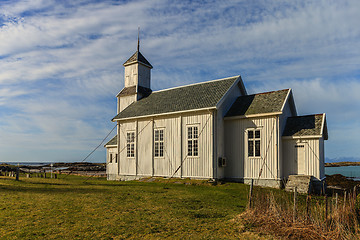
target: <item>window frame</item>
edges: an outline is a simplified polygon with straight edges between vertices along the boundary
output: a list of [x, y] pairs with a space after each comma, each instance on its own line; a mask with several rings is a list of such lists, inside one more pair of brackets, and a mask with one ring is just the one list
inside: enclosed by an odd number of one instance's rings
[[[253, 158], [253, 159], [257, 158], [261, 158], [262, 156], [263, 151], [262, 150], [261, 144], [263, 140], [263, 136], [262, 129], [260, 128], [250, 128], [246, 130], [246, 139], [247, 147], [246, 151], [248, 159], [249, 158]], [[257, 137], [257, 133], [259, 133], [259, 137]], [[251, 152], [250, 149], [250, 148], [252, 148]], [[249, 146], [251, 145], [252, 147]], [[250, 133], [251, 131], [251, 135]]]
[[[199, 124], [194, 124], [196, 125], [187, 125], [186, 130], [186, 136], [187, 156], [189, 157], [198, 158], [200, 154], [199, 147]], [[189, 129], [191, 129], [191, 136], [189, 133]], [[189, 150], [190, 148], [189, 148], [191, 145], [191, 153]], [[196, 128], [196, 133], [195, 131]], [[195, 150], [196, 148], [196, 152]], [[192, 144], [189, 144], [190, 143]]]
[[[153, 154], [154, 158], [158, 159], [160, 158], [164, 158], [165, 156], [164, 151], [165, 153], [164, 143], [165, 145], [165, 128], [156, 128], [154, 129], [153, 142]], [[156, 155], [156, 146], [158, 143], [158, 155]], [[156, 139], [156, 132], [159, 132], [158, 139]], [[161, 133], [162, 135], [162, 140], [161, 137]], [[161, 148], [161, 144], [162, 146], [162, 151]]]
[[[135, 150], [136, 143], [135, 145], [136, 140], [135, 131], [127, 131], [126, 134], [126, 155], [128, 159], [132, 158], [136, 158], [135, 157], [136, 148]], [[131, 136], [132, 135], [134, 136]]]
[[109, 161], [107, 162], [112, 163], [112, 154], [114, 153], [110, 152], [109, 153]]

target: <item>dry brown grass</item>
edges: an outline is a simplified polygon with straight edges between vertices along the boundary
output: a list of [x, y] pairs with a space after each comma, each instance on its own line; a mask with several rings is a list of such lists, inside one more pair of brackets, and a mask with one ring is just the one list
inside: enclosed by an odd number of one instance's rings
[[346, 197], [346, 200], [342, 197], [338, 199], [338, 204], [336, 205], [335, 197], [328, 197], [328, 214], [326, 217], [325, 204], [325, 197], [313, 196], [308, 198], [304, 195], [299, 195], [297, 203], [295, 220], [294, 222], [293, 199], [293, 195], [288, 193], [259, 189], [254, 191], [252, 208], [248, 207], [246, 211], [237, 217], [237, 220], [248, 229], [262, 233], [270, 234], [281, 239], [360, 239], [358, 214], [356, 209], [356, 197], [351, 194]]

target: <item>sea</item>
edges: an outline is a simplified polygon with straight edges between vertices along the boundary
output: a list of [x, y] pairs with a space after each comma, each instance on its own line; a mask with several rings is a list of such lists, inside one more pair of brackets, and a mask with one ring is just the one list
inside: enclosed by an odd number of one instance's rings
[[360, 166], [341, 166], [337, 167], [325, 167], [325, 174], [327, 175], [340, 174], [347, 177], [351, 178], [355, 180], [360, 181]]
[[8, 164], [13, 165], [17, 166], [15, 165], [26, 166], [43, 166], [48, 165], [53, 163], [55, 162], [0, 162], [0, 164]]
[[[58, 162], [0, 162], [0, 164], [7, 164], [24, 166], [43, 166], [52, 164], [56, 163], [60, 163]], [[93, 162], [93, 161], [90, 163], [105, 163], [103, 162]], [[66, 163], [74, 163], [72, 162], [63, 162]]]

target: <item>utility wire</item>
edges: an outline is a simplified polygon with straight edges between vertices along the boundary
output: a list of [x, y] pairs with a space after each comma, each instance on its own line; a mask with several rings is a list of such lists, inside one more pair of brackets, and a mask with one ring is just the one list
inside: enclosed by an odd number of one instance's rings
[[[153, 120], [150, 120], [140, 131], [139, 130], [135, 136], [136, 139]], [[120, 155], [126, 148], [127, 150], [127, 144], [125, 144], [125, 145], [118, 153], [119, 158], [120, 156]], [[115, 128], [118, 125], [115, 125], [113, 129], [111, 131], [97, 148], [101, 145], [104, 141], [111, 133]], [[125, 140], [126, 138], [126, 136], [121, 127], [120, 125], [119, 127], [121, 131], [124, 136]], [[90, 176], [86, 179], [85, 179], [84, 183], [89, 180], [92, 176]], [[110, 160], [108, 163], [107, 161], [105, 166], [107, 167], [110, 162]], [[91, 155], [96, 149], [90, 153], [87, 157]], [[116, 156], [111, 159], [112, 161], [117, 157]], [[139, 166], [139, 170], [142, 174], [143, 173], [140, 168]], [[117, 164], [120, 164], [120, 161], [118, 161]]]
[[[79, 162], [83, 162], [95, 152], [103, 143], [113, 131], [116, 127], [118, 125], [115, 125], [111, 130], [101, 142], [99, 145], [94, 148], [94, 150], [93, 150], [81, 161]], [[68, 176], [74, 171], [72, 169], [64, 178], [64, 179]]]

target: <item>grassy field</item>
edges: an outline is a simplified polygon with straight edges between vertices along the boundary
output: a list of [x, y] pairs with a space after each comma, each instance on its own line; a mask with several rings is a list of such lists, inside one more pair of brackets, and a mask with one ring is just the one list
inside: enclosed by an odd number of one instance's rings
[[189, 182], [185, 184], [186, 180], [174, 180], [178, 182], [166, 184], [165, 180], [158, 182], [121, 182], [107, 181], [103, 178], [87, 180], [83, 177], [62, 175], [57, 179], [29, 178], [21, 178], [17, 181], [9, 177], [0, 177], [0, 239], [37, 239], [41, 238], [52, 239], [159, 239], [163, 238], [176, 239], [261, 239], [266, 237], [244, 231], [243, 227], [233, 220], [238, 215], [245, 210], [249, 186], [241, 184], [229, 183], [214, 186], [205, 182]]

